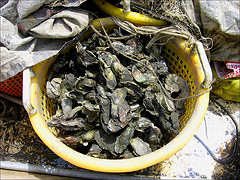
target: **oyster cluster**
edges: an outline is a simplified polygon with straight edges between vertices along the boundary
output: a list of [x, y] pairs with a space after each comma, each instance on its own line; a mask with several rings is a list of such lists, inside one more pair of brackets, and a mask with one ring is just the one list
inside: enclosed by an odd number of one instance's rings
[[[107, 42], [96, 34], [93, 34], [90, 38], [83, 42], [78, 42], [75, 49], [74, 47], [68, 54], [60, 55], [49, 71], [46, 87], [48, 96], [53, 99], [57, 109], [53, 119], [47, 123], [49, 127], [56, 127], [59, 131], [58, 138], [67, 145], [77, 150], [90, 156], [101, 158], [129, 158], [146, 154], [158, 149], [166, 143], [172, 135], [178, 134], [179, 124], [179, 118], [184, 112], [184, 100], [173, 101], [171, 97], [184, 97], [188, 96], [188, 91], [186, 82], [178, 76], [168, 72], [168, 68], [165, 63], [158, 54], [156, 46], [149, 50], [145, 49], [144, 38], [135, 37], [119, 41], [112, 41], [111, 48]], [[133, 60], [126, 57], [137, 57], [137, 60]]]

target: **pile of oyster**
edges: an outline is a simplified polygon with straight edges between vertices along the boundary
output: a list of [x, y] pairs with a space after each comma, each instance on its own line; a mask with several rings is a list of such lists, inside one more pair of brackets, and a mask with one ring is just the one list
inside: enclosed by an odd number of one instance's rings
[[77, 44], [70, 52], [59, 56], [56, 61], [49, 70], [47, 84], [47, 95], [55, 101], [56, 112], [52, 120], [47, 123], [49, 127], [56, 127], [59, 131], [58, 138], [64, 143], [72, 148], [90, 156], [101, 158], [129, 158], [146, 154], [158, 149], [168, 142], [172, 135], [178, 134], [179, 124], [179, 117], [185, 112], [184, 105], [184, 100], [173, 100], [173, 98], [184, 97], [188, 97], [188, 85], [183, 79], [176, 75], [168, 73], [168, 67], [159, 55], [158, 47], [155, 44], [151, 49], [145, 50], [147, 37], [136, 37], [120, 40], [112, 40], [111, 45], [104, 39], [95, 33], [87, 40]]

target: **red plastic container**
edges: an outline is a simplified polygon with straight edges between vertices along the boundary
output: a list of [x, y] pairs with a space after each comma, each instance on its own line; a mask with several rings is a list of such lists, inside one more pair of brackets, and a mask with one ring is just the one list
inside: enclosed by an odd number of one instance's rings
[[6, 80], [2, 82], [0, 82], [0, 92], [2, 92], [9, 95], [14, 96], [22, 96], [22, 87], [23, 77], [23, 73], [21, 72], [11, 78]]

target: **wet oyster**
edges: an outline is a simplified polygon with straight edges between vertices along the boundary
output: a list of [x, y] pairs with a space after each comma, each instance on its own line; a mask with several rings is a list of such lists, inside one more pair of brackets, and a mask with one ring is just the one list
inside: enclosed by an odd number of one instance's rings
[[125, 151], [128, 145], [129, 145], [130, 141], [134, 134], [134, 130], [136, 130], [132, 127], [127, 127], [123, 132], [123, 133], [116, 138], [115, 147], [115, 152], [120, 154], [123, 153], [124, 149]]
[[161, 140], [163, 136], [162, 132], [161, 132], [160, 128], [159, 128], [152, 123], [150, 125], [150, 131], [148, 135], [147, 136], [146, 141], [150, 146], [152, 150], [153, 151], [157, 150], [159, 148]]
[[99, 117], [100, 108], [99, 105], [94, 105], [90, 103], [90, 102], [86, 100], [84, 103], [83, 107], [82, 108], [82, 114], [86, 115], [86, 118], [85, 118], [88, 122], [92, 122], [97, 120]]
[[140, 119], [135, 122], [136, 130], [141, 131], [139, 132], [144, 132], [144, 130], [150, 127], [152, 123], [153, 122], [149, 121], [151, 120], [145, 117], [141, 117]]
[[115, 136], [111, 134], [107, 134], [106, 132], [102, 130], [99, 130], [95, 132], [95, 139], [98, 144], [101, 148], [109, 151], [114, 155], [116, 155], [115, 150], [115, 144], [116, 138]]
[[133, 153], [128, 149], [127, 149], [118, 157], [125, 159], [127, 159], [135, 157]]
[[144, 155], [152, 152], [152, 151], [149, 144], [145, 142], [141, 139], [137, 137], [138, 138], [134, 138], [130, 140], [130, 144], [134, 150], [134, 153], [138, 156]]
[[[98, 96], [99, 103], [101, 112], [100, 116], [100, 120], [104, 130], [107, 131], [107, 126], [110, 120], [110, 114], [111, 106], [110, 101], [106, 96], [102, 97], [103, 96]], [[105, 95], [104, 93], [103, 95]]]
[[98, 158], [107, 159], [109, 157], [109, 153], [106, 151], [105, 151], [102, 149], [96, 144], [92, 144], [92, 145], [87, 154], [89, 156], [95, 157]]
[[60, 78], [54, 78], [50, 81], [47, 81], [46, 88], [47, 92], [46, 92], [49, 97], [53, 99], [55, 99], [59, 97], [61, 93], [61, 85], [62, 79]]
[[146, 85], [150, 85], [157, 82], [157, 80], [156, 76], [149, 71], [145, 73], [143, 73], [134, 65], [132, 68], [132, 74], [134, 78], [138, 83]]
[[112, 90], [113, 89], [116, 87], [117, 83], [116, 77], [115, 76], [112, 70], [111, 70], [110, 66], [112, 63], [113, 59], [110, 53], [105, 53], [99, 52], [98, 58], [101, 63], [101, 70], [100, 74], [102, 75], [105, 80], [106, 84], [107, 87]]
[[97, 58], [96, 57], [91, 51], [87, 51], [81, 44], [80, 42], [78, 43], [77, 44], [76, 48], [79, 55], [77, 59], [78, 64], [81, 64], [85, 66], [85, 67], [97, 64], [98, 62]]
[[154, 116], [158, 116], [159, 114], [159, 109], [160, 107], [155, 105], [154, 103], [156, 98], [155, 95], [155, 93], [151, 91], [147, 90], [145, 93], [145, 96], [143, 100], [143, 104], [147, 112], [148, 112], [152, 115]]
[[122, 65], [118, 58], [116, 56], [112, 56], [114, 57], [113, 60], [112, 66], [114, 73], [115, 71], [116, 76], [120, 77], [119, 78], [120, 83], [126, 84], [127, 82], [131, 82], [133, 79], [131, 71], [129, 71], [126, 67]]
[[78, 137], [72, 136], [62, 136], [64, 137], [59, 137], [58, 139], [65, 144], [73, 148], [75, 148], [80, 145], [80, 143]]
[[72, 100], [69, 98], [62, 98], [61, 101], [61, 105], [63, 112], [63, 114], [66, 114], [72, 110], [73, 104]]
[[107, 88], [111, 89], [112, 91], [117, 85], [117, 81], [115, 76], [111, 69], [112, 68], [107, 67], [109, 68], [105, 68], [102, 70], [102, 74], [105, 80]]
[[59, 118], [54, 118], [54, 119], [46, 123], [50, 127], [57, 127], [62, 129], [66, 131], [74, 131], [81, 130], [83, 129], [88, 130], [92, 129], [90, 125], [82, 118], [78, 118], [72, 119], [68, 121], [64, 121], [63, 119]]

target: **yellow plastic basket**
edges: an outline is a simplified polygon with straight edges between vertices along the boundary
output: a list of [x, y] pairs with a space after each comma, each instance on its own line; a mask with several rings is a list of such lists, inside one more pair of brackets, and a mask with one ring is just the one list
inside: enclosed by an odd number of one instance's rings
[[176, 38], [168, 41], [168, 42], [162, 49], [162, 54], [165, 58], [170, 69], [175, 73], [185, 79], [190, 87], [190, 97], [201, 93], [202, 95], [190, 98], [185, 102], [186, 113], [180, 118], [180, 132], [177, 136], [173, 137], [171, 141], [163, 147], [151, 153], [138, 157], [127, 159], [122, 159], [112, 160], [95, 158], [80, 153], [67, 146], [58, 140], [54, 134], [54, 129], [48, 127], [46, 122], [52, 119], [52, 117], [55, 113], [55, 108], [50, 99], [46, 95], [46, 79], [49, 67], [55, 62], [56, 58], [49, 59], [32, 67], [32, 75], [29, 79], [24, 77], [24, 81], [23, 85], [30, 81], [30, 90], [27, 88], [23, 88], [24, 92], [23, 96], [28, 96], [28, 90], [30, 97], [29, 103], [26, 99], [24, 103], [29, 113], [30, 120], [35, 131], [44, 143], [55, 153], [60, 157], [73, 164], [79, 167], [91, 170], [105, 172], [115, 172], [115, 173], [136, 171], [153, 165], [165, 160], [176, 153], [186, 145], [198, 129], [205, 115], [209, 101], [209, 91], [207, 92], [202, 86], [205, 76], [203, 67], [197, 52], [192, 51], [185, 40]]

